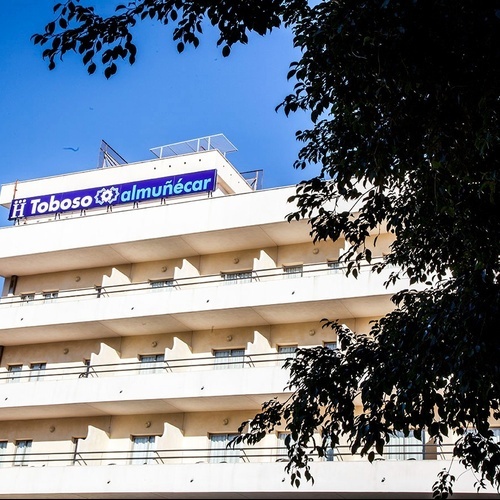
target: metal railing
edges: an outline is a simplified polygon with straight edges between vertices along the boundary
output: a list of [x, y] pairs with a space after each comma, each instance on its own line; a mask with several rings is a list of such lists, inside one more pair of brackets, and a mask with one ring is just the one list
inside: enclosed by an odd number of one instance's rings
[[43, 369], [0, 372], [0, 382], [16, 383], [49, 380], [75, 379], [80, 378], [86, 379], [117, 375], [118, 376], [125, 376], [149, 374], [162, 374], [180, 371], [212, 370], [246, 368], [282, 366], [287, 357], [291, 357], [290, 353], [251, 353], [236, 357], [219, 357], [211, 356], [170, 359], [152, 362], [135, 362], [109, 363], [89, 365], [72, 365], [53, 367], [47, 367]]
[[[116, 285], [96, 285], [92, 287], [87, 287], [61, 290], [51, 292], [51, 296], [47, 298], [47, 293], [42, 291], [38, 292], [22, 293], [18, 295], [0, 297], [0, 307], [25, 306], [52, 304], [68, 300], [80, 300], [100, 298], [127, 294], [150, 293], [167, 293], [191, 287], [199, 287], [244, 284], [266, 281], [273, 281], [285, 278], [294, 278], [298, 279], [333, 274], [345, 274], [346, 264], [334, 265], [330, 262], [322, 262], [311, 264], [304, 264], [300, 273], [291, 273], [286, 267], [272, 268], [257, 270], [243, 270], [238, 272], [224, 273], [191, 277], [168, 279], [169, 286], [160, 287], [152, 285], [158, 280]], [[365, 264], [361, 266], [363, 272], [370, 272], [372, 264]], [[244, 278], [238, 278], [238, 274], [245, 274]]]
[[[219, 449], [202, 448], [190, 449], [128, 450], [51, 452], [29, 451], [20, 456], [13, 453], [0, 455], [0, 467], [17, 466], [55, 466], [59, 465], [68, 466], [135, 465], [171, 464], [232, 463], [283, 462], [288, 462], [288, 453], [286, 448], [281, 446], [271, 447], [254, 447], [246, 447]], [[375, 458], [375, 461], [438, 460], [451, 460], [453, 452], [453, 443], [438, 445], [428, 443], [410, 445], [391, 445], [391, 450]], [[351, 454], [348, 446], [338, 446], [320, 458], [316, 452], [310, 452], [309, 458], [310, 462], [352, 462], [367, 461], [366, 457]]]
[[224, 134], [216, 134], [208, 136], [193, 139], [156, 147], [149, 149], [153, 154], [159, 158], [165, 158], [197, 152], [215, 150], [219, 150], [225, 157], [227, 153], [237, 151], [237, 148], [226, 138]]

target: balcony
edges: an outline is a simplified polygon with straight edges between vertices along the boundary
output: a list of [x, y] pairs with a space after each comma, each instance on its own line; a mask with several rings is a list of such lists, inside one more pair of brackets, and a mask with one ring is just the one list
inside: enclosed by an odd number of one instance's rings
[[[355, 461], [350, 460], [318, 461], [317, 457], [312, 457], [311, 471], [315, 481], [313, 485], [303, 479], [299, 488], [290, 485], [290, 476], [284, 471], [285, 463], [279, 461], [285, 450], [277, 448], [240, 449], [240, 460], [215, 463], [209, 449], [157, 450], [154, 455], [144, 456], [147, 462], [143, 465], [130, 465], [131, 453], [95, 451], [82, 454], [66, 453], [40, 453], [24, 456], [24, 467], [10, 467], [13, 457], [6, 457], [2, 471], [3, 485], [0, 498], [114, 498], [234, 498], [239, 495], [243, 498], [339, 498], [354, 499], [362, 497], [391, 499], [432, 498], [432, 485], [440, 471], [451, 466], [451, 471], [457, 478], [454, 491], [457, 498], [475, 498], [474, 478], [457, 463], [451, 464], [449, 454], [438, 460], [382, 460], [368, 463], [366, 459]], [[497, 493], [491, 488], [487, 488], [483, 496], [490, 498]]]
[[0, 302], [0, 345], [8, 345], [168, 333], [269, 324], [286, 324], [320, 320], [325, 317], [338, 318], [378, 317], [394, 309], [389, 297], [408, 283], [400, 282], [397, 288], [383, 286], [392, 271], [388, 268], [379, 274], [373, 273], [368, 265], [364, 267], [357, 278], [346, 277], [342, 269], [334, 268], [328, 263], [304, 265], [300, 273], [291, 273], [277, 268], [228, 275], [214, 275], [168, 280], [167, 286], [159, 286], [156, 282], [138, 283], [105, 287], [62, 290], [50, 295], [33, 293], [22, 296], [3, 297]]
[[[37, 467], [48, 466], [74, 466], [79, 467], [117, 465], [150, 465], [239, 463], [246, 464], [255, 463], [288, 462], [288, 452], [285, 446], [263, 446], [258, 444], [253, 446], [244, 446], [238, 445], [222, 449], [206, 448], [157, 449], [153, 448], [141, 450], [88, 450], [84, 451], [74, 450], [68, 452], [23, 450], [22, 456], [17, 453], [2, 453], [1, 458], [2, 467], [29, 466]], [[453, 447], [451, 443], [438, 446], [433, 444], [419, 443], [411, 446], [407, 445], [392, 446], [390, 450], [377, 457], [374, 461], [438, 461], [451, 460], [453, 455]], [[317, 452], [311, 450], [309, 457], [311, 462], [363, 462], [368, 460], [358, 455], [353, 456], [347, 445], [340, 445], [322, 457], [318, 456]]]
[[62, 366], [33, 371], [33, 370], [0, 373], [3, 400], [0, 420], [54, 418], [151, 413], [167, 413], [201, 411], [259, 410], [262, 402], [278, 395], [282, 398], [288, 397], [283, 391], [288, 381], [288, 370], [281, 369], [286, 356], [275, 353], [245, 355], [238, 359], [209, 357], [195, 357], [187, 359], [173, 359], [155, 363], [120, 363], [89, 366]]

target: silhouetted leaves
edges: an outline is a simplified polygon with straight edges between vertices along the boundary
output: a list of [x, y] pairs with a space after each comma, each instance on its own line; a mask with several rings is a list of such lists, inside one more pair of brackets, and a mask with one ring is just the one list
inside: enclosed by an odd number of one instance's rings
[[[176, 23], [173, 32], [173, 40], [177, 42], [177, 50], [182, 53], [186, 45], [199, 46], [200, 41], [196, 33], [202, 33], [202, 20], [206, 17], [213, 26], [218, 26], [220, 33], [217, 45], [222, 45], [222, 54], [225, 58], [230, 54], [232, 45], [248, 42], [248, 32], [253, 31], [263, 35], [280, 26], [287, 23], [306, 7], [306, 0], [292, 0], [284, 2], [277, 0], [252, 0], [242, 3], [225, 0], [214, 2], [210, 0], [187, 1], [183, 0], [140, 0], [126, 4], [118, 4], [115, 8], [115, 14], [106, 18], [96, 13], [94, 7], [84, 5], [78, 0], [55, 4], [53, 11], [57, 16], [55, 20], [46, 24], [44, 33], [32, 35], [33, 43], [42, 45], [49, 41], [53, 42], [52, 50], [42, 57], [49, 59], [49, 68], [54, 69], [57, 60], [73, 50], [82, 55], [92, 48], [97, 55], [105, 48], [100, 61], [105, 69], [104, 75], [108, 78], [117, 72], [118, 66], [111, 68], [113, 57], [105, 56], [109, 50], [114, 50], [118, 47], [124, 47], [129, 53], [128, 61], [132, 65], [136, 59], [136, 51], [129, 51], [132, 44], [132, 34], [131, 30], [137, 21], [154, 20], [166, 25], [170, 22]], [[85, 59], [84, 65], [90, 64], [90, 60]], [[117, 53], [122, 59], [125, 55]], [[92, 58], [92, 65], [96, 63]]]

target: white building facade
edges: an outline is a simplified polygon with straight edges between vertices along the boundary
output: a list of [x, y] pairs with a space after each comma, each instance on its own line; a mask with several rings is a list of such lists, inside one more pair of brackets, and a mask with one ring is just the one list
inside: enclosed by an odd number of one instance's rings
[[[254, 416], [268, 399], [288, 397], [283, 361], [299, 347], [325, 346], [335, 349], [335, 334], [321, 325], [322, 318], [340, 319], [355, 332], [368, 333], [370, 323], [392, 309], [390, 298], [396, 289], [383, 287], [389, 271], [374, 275], [367, 267], [357, 279], [346, 277], [337, 260], [344, 250], [344, 241], [312, 243], [308, 220], [287, 222], [286, 215], [294, 210], [287, 200], [295, 191], [294, 186], [259, 190], [227, 160], [228, 142], [222, 135], [154, 149], [156, 159], [131, 164], [112, 162], [92, 170], [1, 185], [0, 204], [10, 211], [11, 225], [0, 229], [0, 274], [5, 280], [0, 302], [0, 498], [432, 498], [432, 485], [439, 471], [449, 466], [450, 450], [402, 439], [390, 446], [384, 459], [371, 463], [351, 456], [342, 446], [312, 463], [314, 486], [304, 480], [299, 488], [292, 486], [286, 471], [285, 426], [253, 447], [226, 448], [242, 422]], [[468, 498], [475, 493], [473, 475], [466, 473], [456, 481], [454, 498]], [[372, 251], [380, 259], [392, 241], [389, 234], [380, 235]]]

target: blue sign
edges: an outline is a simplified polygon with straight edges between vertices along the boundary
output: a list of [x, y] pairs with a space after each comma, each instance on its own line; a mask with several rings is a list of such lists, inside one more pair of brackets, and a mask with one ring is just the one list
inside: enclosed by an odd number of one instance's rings
[[173, 176], [126, 183], [55, 194], [26, 198], [14, 199], [10, 207], [9, 220], [33, 216], [79, 210], [84, 210], [99, 207], [174, 197], [214, 191], [216, 186], [217, 170], [207, 170], [198, 172], [189, 173]]

